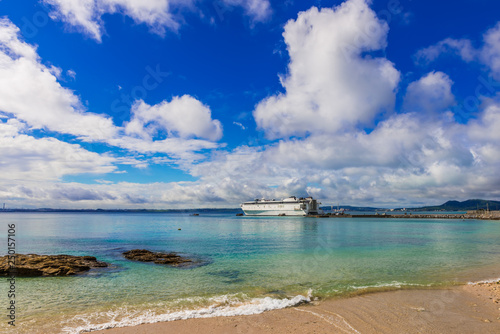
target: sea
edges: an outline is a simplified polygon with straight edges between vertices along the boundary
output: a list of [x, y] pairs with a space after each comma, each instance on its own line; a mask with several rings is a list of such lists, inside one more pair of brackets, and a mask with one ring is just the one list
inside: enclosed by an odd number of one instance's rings
[[[8, 324], [9, 286], [8, 278], [2, 278], [0, 304], [3, 313], [0, 332], [31, 333], [82, 333], [94, 330], [192, 318], [253, 314], [292, 306], [311, 301], [332, 298], [344, 298], [369, 292], [402, 289], [434, 289], [480, 280], [494, 279], [500, 277], [500, 221], [439, 219], [269, 217], [236, 216], [234, 212], [208, 212], [194, 216], [187, 212], [147, 213], [46, 213], [42, 212], [20, 213], [0, 213], [1, 229], [0, 255], [7, 255], [8, 224], [15, 224], [16, 253], [88, 255], [110, 264], [109, 268], [96, 268], [83, 275], [64, 277], [17, 277], [15, 281], [15, 328]], [[122, 253], [134, 249], [147, 249], [152, 251], [173, 252], [196, 260], [195, 266], [179, 268], [127, 260]]]

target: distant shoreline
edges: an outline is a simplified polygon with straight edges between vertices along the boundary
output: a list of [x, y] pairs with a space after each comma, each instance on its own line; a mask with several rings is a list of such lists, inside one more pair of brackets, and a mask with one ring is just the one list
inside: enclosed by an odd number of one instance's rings
[[191, 213], [196, 212], [201, 213], [206, 212], [235, 213], [242, 212], [240, 208], [209, 208], [187, 209], [54, 209], [50, 208], [28, 209], [16, 209], [0, 209], [0, 213], [5, 212], [16, 212], [20, 213], [24, 212], [45, 213]]

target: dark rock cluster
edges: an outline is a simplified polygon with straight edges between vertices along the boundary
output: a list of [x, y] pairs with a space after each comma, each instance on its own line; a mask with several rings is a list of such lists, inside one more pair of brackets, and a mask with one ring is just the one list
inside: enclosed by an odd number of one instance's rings
[[108, 267], [107, 263], [99, 261], [94, 257], [90, 256], [55, 255], [20, 254], [15, 254], [15, 264], [14, 268], [9, 268], [8, 257], [7, 255], [0, 258], [0, 276], [7, 276], [14, 272], [17, 277], [45, 276], [65, 276], [79, 274], [88, 271], [92, 268], [103, 267]]
[[[41, 276], [66, 276], [85, 273], [93, 268], [109, 267], [107, 263], [99, 261], [94, 256], [50, 255], [24, 254], [16, 254], [15, 257], [11, 257], [11, 263], [9, 263], [9, 255], [0, 257], [0, 276], [34, 277]], [[135, 249], [122, 253], [126, 258], [133, 261], [152, 262], [156, 264], [167, 265], [175, 267], [190, 267], [202, 265], [202, 262], [198, 260], [195, 261], [173, 253], [154, 252], [142, 249]], [[12, 265], [12, 259], [14, 259], [14, 265]]]
[[189, 265], [193, 262], [191, 259], [185, 258], [175, 253], [171, 253], [153, 252], [143, 249], [135, 249], [123, 253], [124, 257], [130, 260], [144, 262], [152, 262], [156, 264], [163, 264], [172, 266], [176, 267]]

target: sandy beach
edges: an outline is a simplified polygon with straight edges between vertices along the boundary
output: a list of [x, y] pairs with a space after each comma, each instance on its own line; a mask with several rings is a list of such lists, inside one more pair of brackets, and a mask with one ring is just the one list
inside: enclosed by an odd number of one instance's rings
[[199, 319], [192, 319], [105, 330], [98, 332], [106, 334], [157, 333], [202, 333], [206, 334], [237, 333], [439, 333], [500, 333], [500, 279], [492, 282], [477, 283], [443, 289], [415, 290], [405, 290], [371, 293], [350, 298], [316, 301], [301, 306], [267, 312], [256, 315]]

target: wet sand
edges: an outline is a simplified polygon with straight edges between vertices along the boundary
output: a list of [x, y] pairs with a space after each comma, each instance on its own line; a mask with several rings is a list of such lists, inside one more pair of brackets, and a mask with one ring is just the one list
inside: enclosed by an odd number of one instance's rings
[[195, 334], [254, 333], [388, 333], [500, 333], [500, 280], [489, 283], [478, 283], [444, 289], [414, 290], [403, 290], [373, 293], [349, 298], [310, 302], [310, 304], [280, 310], [276, 310], [256, 315], [184, 320], [110, 329], [98, 332], [103, 334], [162, 333]]

